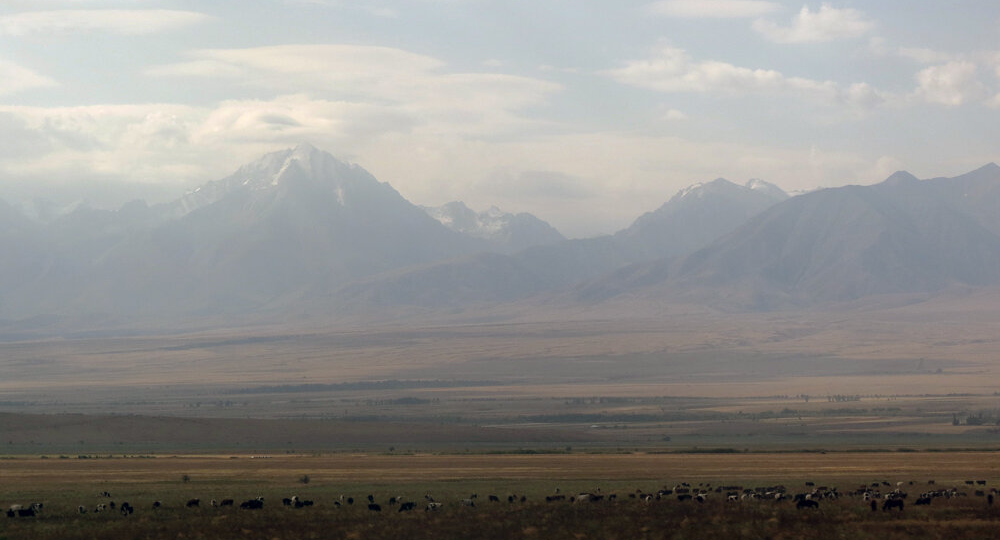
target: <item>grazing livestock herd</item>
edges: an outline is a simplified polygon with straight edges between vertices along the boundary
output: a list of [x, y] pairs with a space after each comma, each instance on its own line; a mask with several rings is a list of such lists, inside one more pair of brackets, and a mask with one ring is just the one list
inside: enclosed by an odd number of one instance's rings
[[[549, 505], [561, 503], [574, 505], [607, 504], [629, 499], [646, 505], [671, 500], [688, 504], [704, 504], [712, 499], [731, 504], [760, 502], [777, 503], [788, 500], [798, 510], [818, 510], [825, 501], [852, 500], [873, 510], [903, 512], [910, 495], [908, 491], [917, 485], [913, 482], [891, 482], [882, 481], [862, 485], [850, 490], [840, 490], [836, 487], [818, 486], [813, 482], [805, 482], [805, 489], [798, 491], [791, 490], [782, 485], [746, 487], [739, 485], [713, 485], [709, 483], [692, 484], [684, 482], [649, 492], [637, 489], [620, 498], [617, 493], [605, 493], [598, 489], [566, 495], [558, 487], [544, 497], [544, 504]], [[421, 504], [399, 495], [380, 500], [373, 494], [367, 495], [367, 511], [373, 515], [382, 513], [384, 507], [394, 509], [398, 513], [412, 512], [421, 506], [425, 512], [436, 512], [449, 504], [455, 507], [477, 508], [477, 502], [481, 501], [478, 494], [474, 493], [450, 503], [439, 501], [429, 494], [424, 494]], [[969, 493], [956, 487], [942, 488], [937, 486], [933, 480], [924, 484], [929, 488], [912, 497], [913, 506], [929, 506], [937, 499], [957, 499], [970, 497]], [[84, 515], [116, 512], [126, 518], [137, 511], [130, 502], [115, 503], [110, 493], [105, 491], [98, 496], [105, 500], [95, 506], [79, 505], [76, 513]], [[45, 504], [36, 502], [27, 505], [11, 504], [5, 513], [10, 518], [30, 518], [40, 516]], [[485, 505], [511, 505], [528, 503], [528, 495], [511, 493], [504, 496], [490, 494], [485, 497]], [[992, 506], [997, 492], [996, 488], [986, 490], [986, 480], [964, 482], [982, 489], [973, 490], [973, 496], [982, 498], [986, 506]], [[282, 506], [298, 509], [319, 506], [315, 501], [294, 495], [280, 499]], [[264, 508], [265, 500], [262, 495], [245, 500], [237, 506], [243, 510], [259, 510]], [[328, 507], [337, 508], [354, 506], [355, 497], [341, 495], [327, 502]], [[237, 507], [234, 499], [226, 498], [221, 500], [211, 499], [211, 508]], [[176, 506], [201, 511], [201, 498], [190, 498]], [[167, 506], [162, 500], [155, 500], [148, 507], [156, 513]]]

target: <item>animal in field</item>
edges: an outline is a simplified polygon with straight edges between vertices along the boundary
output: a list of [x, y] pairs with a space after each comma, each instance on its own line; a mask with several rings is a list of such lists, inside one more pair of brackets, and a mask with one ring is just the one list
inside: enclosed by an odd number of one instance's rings
[[196, 498], [192, 498], [194, 499], [189, 499], [186, 503], [186, 507], [191, 508], [195, 507], [199, 507], [200, 503], [200, 499]]
[[816, 501], [811, 499], [806, 499], [804, 498], [799, 500], [796, 504], [796, 509], [813, 508], [818, 508], [820, 504]]
[[251, 499], [243, 502], [240, 506], [241, 509], [253, 510], [254, 509], [263, 509], [263, 500], [259, 498], [256, 499]]
[[904, 508], [904, 501], [901, 499], [887, 499], [883, 502], [882, 509], [883, 511], [887, 511], [897, 508], [901, 513]]

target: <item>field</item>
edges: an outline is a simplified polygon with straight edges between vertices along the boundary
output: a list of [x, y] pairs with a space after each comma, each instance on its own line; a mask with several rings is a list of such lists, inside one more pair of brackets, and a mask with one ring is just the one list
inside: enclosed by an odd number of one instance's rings
[[[1000, 506], [990, 506], [982, 494], [1000, 481], [998, 453], [854, 453], [721, 454], [405, 455], [340, 454], [307, 456], [253, 456], [239, 455], [66, 459], [12, 457], [0, 461], [0, 504], [42, 502], [45, 508], [35, 517], [4, 518], [0, 537], [12, 539], [133, 538], [703, 538], [996, 538], [1000, 531]], [[783, 485], [789, 496], [811, 490], [806, 481], [843, 493], [837, 500], [821, 500], [819, 508], [798, 510], [791, 500], [727, 500], [726, 493]], [[847, 494], [874, 481], [883, 493], [898, 488], [909, 493], [904, 511], [870, 511], [867, 501]], [[708, 494], [706, 502], [679, 501], [674, 493], [648, 502], [628, 496], [672, 488], [684, 482]], [[236, 504], [262, 495], [265, 501], [262, 511], [212, 507], [210, 500], [236, 499]], [[967, 496], [935, 499], [929, 507], [912, 505], [920, 492], [953, 488]], [[130, 517], [108, 510], [94, 514], [95, 506], [113, 501], [130, 503], [136, 510]], [[556, 494], [598, 493], [603, 499], [591, 502], [545, 501]], [[302, 508], [284, 506], [280, 500], [294, 495], [315, 505]], [[390, 497], [418, 503], [414, 512], [399, 512]], [[425, 511], [428, 496], [443, 504], [439, 510]], [[383, 510], [377, 513], [367, 510], [369, 493]], [[184, 506], [193, 497], [201, 500], [197, 509]], [[474, 508], [460, 502], [476, 493]], [[161, 501], [162, 506], [154, 511], [152, 501]], [[489, 502], [489, 495], [497, 495], [500, 502]]]
[[[604, 312], [563, 320], [424, 321], [393, 326], [236, 328], [178, 335], [84, 336], [0, 341], [0, 505], [45, 503], [38, 517], [0, 519], [0, 539], [145, 538], [699, 538], [1000, 538], [998, 507], [987, 504], [988, 491], [1000, 483], [1000, 327], [996, 297], [957, 307], [946, 302], [877, 306], [838, 313], [757, 314], [669, 313], [645, 319]], [[897, 486], [909, 493], [904, 513], [874, 512], [857, 496], [822, 501], [819, 510], [797, 510], [790, 501], [725, 501], [728, 490], [784, 485], [790, 495], [806, 491], [806, 482], [837, 487], [843, 494], [878, 481], [880, 490]], [[646, 504], [628, 496], [673, 487], [683, 481], [709, 492], [706, 502], [678, 501], [674, 494]], [[911, 503], [921, 492], [954, 487], [967, 494], [917, 507]], [[211, 499], [244, 501], [259, 496], [267, 501], [262, 511], [211, 507]], [[546, 502], [559, 488], [560, 494], [601, 493], [603, 500], [588, 503]], [[92, 511], [110, 500], [134, 504], [134, 515]], [[388, 498], [398, 496], [418, 504], [415, 512], [399, 513]], [[286, 508], [279, 501], [293, 495], [316, 502], [309, 508]], [[367, 494], [383, 505], [382, 513], [367, 510]], [[426, 494], [445, 506], [425, 513]], [[476, 492], [476, 507], [459, 504]], [[197, 496], [199, 508], [183, 505]]]

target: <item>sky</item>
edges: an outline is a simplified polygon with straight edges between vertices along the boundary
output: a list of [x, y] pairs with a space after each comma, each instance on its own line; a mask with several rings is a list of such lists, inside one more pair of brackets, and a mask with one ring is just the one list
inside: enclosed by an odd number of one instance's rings
[[572, 238], [611, 233], [657, 207], [685, 186], [722, 177], [738, 183], [758, 177], [790, 191], [879, 182], [898, 169], [923, 178], [958, 175], [1000, 158], [1000, 3], [972, 0], [953, 2], [910, 0], [812, 2], [757, 0], [212, 0], [3, 0], [0, 4], [0, 199], [27, 207], [37, 198], [111, 208], [135, 197], [160, 202], [227, 175], [261, 155], [307, 142], [368, 170], [416, 204], [437, 205], [457, 199], [480, 211], [494, 205], [510, 212], [532, 212]]

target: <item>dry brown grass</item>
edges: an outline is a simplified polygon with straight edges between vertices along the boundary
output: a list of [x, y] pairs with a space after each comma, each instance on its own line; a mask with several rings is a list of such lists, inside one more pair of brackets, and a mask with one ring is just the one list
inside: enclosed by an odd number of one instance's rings
[[159, 482], [176, 480], [183, 473], [201, 479], [222, 482], [251, 478], [261, 482], [285, 482], [307, 473], [314, 482], [398, 482], [414, 483], [445, 480], [508, 479], [527, 480], [572, 479], [623, 480], [627, 479], [721, 481], [783, 481], [805, 479], [821, 482], [860, 480], [925, 481], [932, 478], [944, 483], [960, 483], [967, 479], [988, 479], [992, 486], [1000, 480], [1000, 452], [925, 452], [895, 453], [831, 452], [825, 453], [730, 454], [598, 454], [514, 455], [414, 455], [336, 454], [317, 456], [293, 456], [199, 455], [147, 458], [85, 459], [41, 459], [34, 457], [0, 460], [0, 477], [10, 484], [90, 483], [112, 480], [116, 482]]

